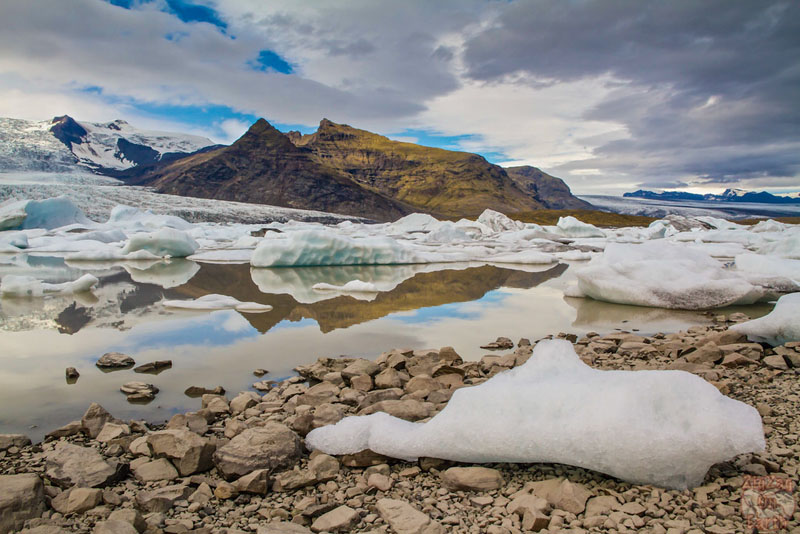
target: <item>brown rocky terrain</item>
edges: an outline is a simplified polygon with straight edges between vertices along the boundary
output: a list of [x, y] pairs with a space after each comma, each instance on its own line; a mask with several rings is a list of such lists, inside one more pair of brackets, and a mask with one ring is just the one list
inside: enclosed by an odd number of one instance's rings
[[[367, 452], [337, 457], [304, 450], [303, 437], [313, 428], [333, 423], [348, 415], [383, 411], [408, 420], [425, 421], [445, 407], [455, 389], [480, 384], [495, 374], [524, 363], [533, 352], [529, 341], [500, 339], [486, 346], [511, 352], [490, 354], [477, 361], [464, 363], [451, 347], [434, 350], [390, 350], [374, 360], [322, 357], [314, 364], [297, 368], [298, 375], [279, 383], [264, 381], [253, 384], [263, 395], [247, 390], [230, 399], [220, 394], [204, 394], [198, 412], [175, 415], [165, 426], [118, 420], [94, 403], [81, 420], [50, 433], [43, 444], [32, 445], [23, 435], [0, 435], [0, 531], [51, 534], [70, 532], [162, 533], [203, 532], [266, 534], [324, 532], [427, 533], [612, 532], [641, 531], [676, 534], [724, 533], [749, 531], [739, 508], [747, 476], [773, 475], [774, 481], [796, 481], [800, 467], [797, 378], [800, 373], [800, 342], [772, 348], [749, 342], [726, 327], [745, 318], [739, 313], [679, 333], [644, 336], [622, 331], [604, 335], [591, 333], [580, 339], [564, 333], [586, 363], [600, 369], [680, 369], [700, 375], [727, 395], [756, 407], [762, 416], [767, 444], [765, 453], [742, 455], [711, 467], [703, 486], [681, 491], [628, 483], [580, 468], [548, 464], [497, 464], [473, 466], [426, 458], [410, 464]], [[785, 527], [792, 532], [800, 530], [800, 511], [786, 503]]]
[[177, 161], [142, 166], [117, 174], [128, 183], [151, 186], [163, 193], [265, 204], [287, 207], [319, 210], [386, 221], [413, 212], [425, 212], [441, 217], [475, 217], [488, 208], [508, 214], [548, 208], [592, 209], [591, 205], [574, 197], [564, 182], [533, 168], [515, 168], [512, 172], [490, 163], [477, 154], [447, 150], [394, 141], [380, 135], [323, 119], [315, 133], [306, 136], [292, 131], [284, 135], [261, 118], [233, 145], [197, 153]]

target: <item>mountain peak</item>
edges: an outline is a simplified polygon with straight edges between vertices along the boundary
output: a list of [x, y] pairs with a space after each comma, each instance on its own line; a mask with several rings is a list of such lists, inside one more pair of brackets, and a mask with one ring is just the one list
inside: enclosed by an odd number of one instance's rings
[[71, 149], [73, 145], [79, 145], [83, 143], [84, 139], [88, 134], [87, 130], [71, 117], [67, 115], [52, 118], [50, 130], [56, 138], [69, 148]]

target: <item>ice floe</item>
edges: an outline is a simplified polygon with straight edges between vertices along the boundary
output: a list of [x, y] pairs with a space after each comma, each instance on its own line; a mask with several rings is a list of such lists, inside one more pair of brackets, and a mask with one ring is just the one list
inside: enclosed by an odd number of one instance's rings
[[774, 295], [770, 289], [751, 283], [737, 272], [724, 268], [723, 264], [703, 252], [674, 244], [660, 243], [648, 243], [633, 245], [612, 243], [608, 245], [603, 254], [594, 259], [585, 267], [576, 272], [580, 292], [594, 299], [615, 303], [678, 309], [700, 310], [740, 304], [750, 304]]
[[202, 297], [190, 300], [166, 300], [162, 303], [165, 307], [201, 311], [207, 311], [231, 309], [242, 312], [249, 313], [261, 313], [273, 310], [272, 306], [251, 302], [242, 302], [232, 297], [218, 294], [209, 294]]
[[730, 329], [746, 335], [749, 340], [776, 346], [789, 342], [800, 341], [800, 293], [792, 293], [779, 298], [773, 310], [766, 316], [732, 326]]
[[606, 235], [604, 231], [590, 224], [581, 221], [572, 216], [567, 216], [565, 217], [560, 217], [556, 225], [556, 226], [564, 236], [577, 238], [581, 237], [585, 238], [592, 237], [605, 237]]
[[329, 230], [312, 229], [295, 231], [263, 239], [256, 248], [251, 259], [251, 265], [255, 267], [346, 265], [367, 265], [425, 263], [424, 259], [412, 249], [397, 241], [388, 237], [355, 238], [339, 235]]
[[90, 274], [86, 274], [74, 281], [54, 284], [44, 282], [34, 277], [21, 275], [5, 275], [0, 282], [0, 294], [4, 297], [41, 297], [47, 294], [70, 294], [86, 292], [91, 290], [99, 281], [96, 277]]
[[498, 374], [481, 385], [457, 390], [445, 408], [427, 423], [412, 423], [381, 413], [346, 418], [336, 424], [319, 428], [306, 435], [308, 447], [330, 454], [350, 454], [369, 449], [380, 454], [411, 461], [423, 456], [471, 463], [502, 462], [543, 462], [568, 464], [602, 472], [633, 483], [651, 484], [671, 488], [686, 488], [701, 484], [710, 466], [743, 453], [763, 451], [765, 444], [761, 419], [755, 408], [722, 395], [715, 387], [699, 377], [684, 371], [603, 371], [584, 365], [568, 341], [552, 340], [538, 343], [531, 358], [522, 366]]

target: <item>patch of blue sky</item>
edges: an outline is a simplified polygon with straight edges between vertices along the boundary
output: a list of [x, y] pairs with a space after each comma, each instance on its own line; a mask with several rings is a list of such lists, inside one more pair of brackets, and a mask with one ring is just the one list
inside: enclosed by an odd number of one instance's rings
[[[165, 0], [163, 11], [171, 14], [184, 22], [202, 22], [211, 24], [219, 28], [223, 31], [227, 29], [227, 24], [214, 9], [206, 5], [182, 0]], [[134, 9], [139, 6], [153, 3], [156, 0], [105, 0], [110, 4], [127, 9]]]
[[267, 72], [276, 72], [284, 74], [290, 74], [294, 72], [294, 67], [282, 57], [272, 50], [265, 49], [260, 51], [256, 59], [250, 62], [249, 65], [255, 70]]
[[127, 337], [125, 347], [109, 348], [108, 350], [132, 351], [137, 352], [156, 349], [170, 348], [180, 346], [202, 346], [206, 347], [231, 345], [238, 341], [259, 336], [258, 330], [251, 326], [245, 329], [238, 329], [232, 330], [225, 327], [225, 314], [238, 313], [237, 312], [216, 312], [206, 317], [178, 322], [169, 322], [169, 328], [162, 330], [151, 330], [137, 333], [137, 335]]
[[[416, 129], [407, 129], [400, 132], [388, 134], [389, 138], [411, 138], [416, 139], [416, 144], [450, 150], [460, 151], [475, 152], [474, 149], [465, 148], [464, 143], [468, 142], [477, 143], [481, 140], [478, 135], [465, 134], [452, 136], [440, 135], [428, 130]], [[500, 161], [507, 161], [509, 158], [502, 152], [490, 150], [482, 150], [476, 152], [488, 160], [493, 163]]]
[[471, 320], [478, 319], [487, 312], [487, 306], [498, 305], [508, 298], [509, 294], [501, 291], [490, 291], [481, 298], [477, 300], [466, 302], [453, 303], [427, 308], [421, 308], [416, 310], [411, 313], [404, 313], [392, 315], [393, 319], [409, 324], [416, 324], [427, 323], [447, 319], [458, 319]]

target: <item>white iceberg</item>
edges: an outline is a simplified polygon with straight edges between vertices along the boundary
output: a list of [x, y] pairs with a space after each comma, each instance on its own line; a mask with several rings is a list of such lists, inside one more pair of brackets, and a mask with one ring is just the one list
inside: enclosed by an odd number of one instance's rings
[[769, 296], [772, 292], [759, 285], [754, 285], [734, 271], [726, 269], [722, 264], [701, 251], [691, 250], [684, 246], [655, 242], [636, 245], [610, 243], [602, 255], [595, 258], [584, 268], [576, 272], [580, 291], [591, 298], [614, 303], [675, 309], [699, 310], [734, 305], [751, 304]]
[[151, 233], [138, 233], [131, 236], [121, 252], [125, 256], [130, 258], [129, 254], [139, 251], [145, 251], [157, 257], [171, 257], [178, 258], [192, 255], [199, 248], [199, 244], [185, 232], [171, 228], [163, 228]]
[[190, 229], [194, 226], [187, 221], [177, 216], [155, 214], [148, 210], [142, 210], [134, 207], [123, 205], [117, 205], [111, 211], [108, 221], [109, 224], [118, 227], [128, 228], [132, 230], [154, 230], [162, 228], [171, 228], [185, 231]]
[[487, 257], [486, 260], [495, 263], [524, 264], [550, 264], [558, 261], [555, 257], [549, 254], [534, 250], [523, 250], [523, 251]]
[[592, 469], [633, 483], [650, 484], [671, 488], [685, 488], [699, 485], [712, 464], [730, 459], [739, 454], [762, 451], [765, 447], [761, 418], [753, 407], [725, 396], [701, 378], [683, 371], [604, 371], [593, 369], [581, 361], [568, 341], [551, 340], [538, 343], [531, 358], [524, 365], [497, 375], [480, 385], [456, 390], [447, 406], [427, 423], [410, 423], [382, 413], [358, 417], [348, 417], [336, 424], [315, 429], [306, 436], [307, 447], [330, 454], [351, 454], [367, 449], [392, 457], [412, 461], [424, 456], [471, 463], [504, 462], [532, 463], [536, 462], [559, 463]]
[[46, 294], [70, 294], [86, 292], [91, 290], [99, 281], [96, 277], [90, 274], [86, 274], [74, 281], [55, 284], [44, 282], [31, 276], [17, 275], [5, 275], [0, 282], [0, 295], [7, 297], [40, 297]]
[[590, 224], [583, 222], [572, 216], [565, 217], [560, 217], [556, 225], [556, 226], [564, 236], [578, 238], [604, 237], [607, 235], [602, 230]]
[[328, 230], [313, 229], [293, 231], [263, 239], [256, 248], [251, 259], [251, 266], [258, 267], [322, 266], [329, 265], [364, 265], [424, 263], [423, 258], [408, 246], [388, 237], [353, 238], [336, 234]]
[[[399, 219], [388, 225], [388, 232], [398, 234], [416, 232], [426, 232], [436, 228], [440, 221], [428, 214], [417, 213], [413, 213]], [[340, 223], [340, 227], [343, 225]]]
[[37, 228], [52, 229], [72, 224], [87, 225], [97, 224], [92, 221], [69, 199], [65, 195], [38, 201], [34, 200], [25, 200], [3, 203], [0, 207], [0, 230], [17, 228], [26, 229]]
[[272, 306], [251, 302], [242, 302], [233, 297], [216, 294], [210, 294], [191, 300], [167, 300], [163, 301], [163, 306], [171, 308], [176, 308], [189, 310], [206, 311], [233, 309], [237, 311], [248, 313], [260, 313], [267, 312], [273, 309]]
[[498, 232], [521, 230], [525, 228], [525, 224], [521, 222], [513, 220], [507, 216], [499, 212], [490, 209], [486, 209], [481, 213], [476, 222], [486, 226], [494, 232]]
[[800, 259], [800, 232], [795, 231], [793, 235], [790, 235], [776, 241], [763, 245], [759, 250], [760, 253], [786, 258], [795, 259]]
[[800, 293], [792, 293], [779, 298], [773, 310], [767, 315], [757, 319], [731, 326], [730, 329], [738, 332], [747, 336], [749, 340], [762, 343], [767, 343], [773, 346], [782, 345], [789, 342], [800, 341]]

